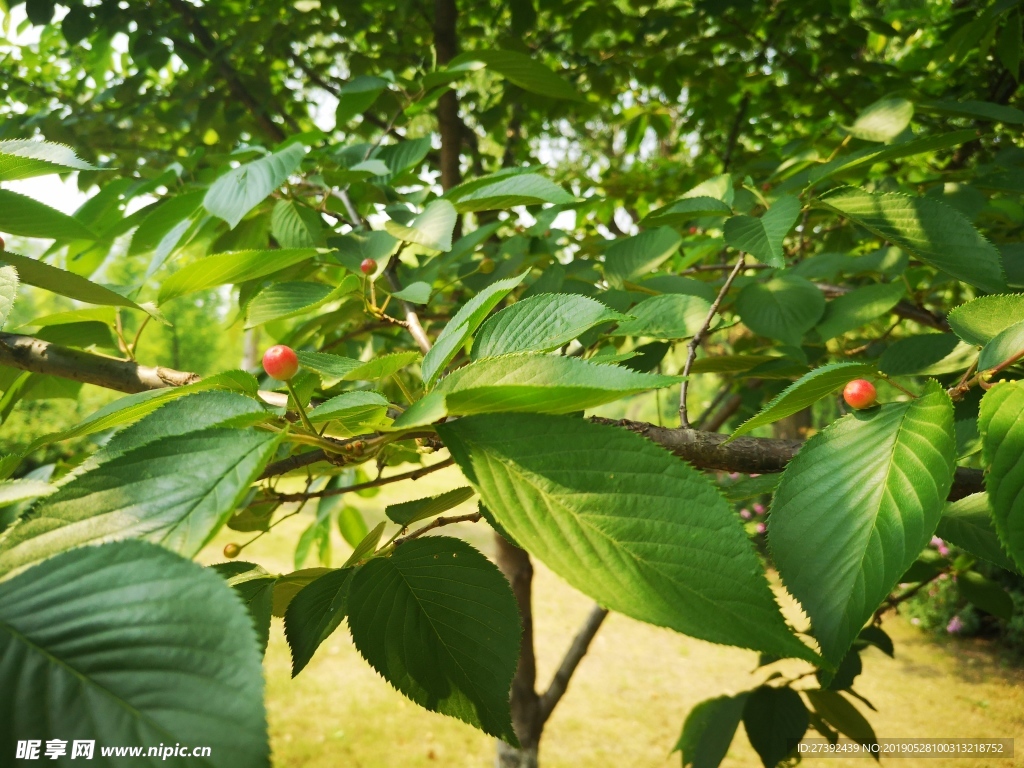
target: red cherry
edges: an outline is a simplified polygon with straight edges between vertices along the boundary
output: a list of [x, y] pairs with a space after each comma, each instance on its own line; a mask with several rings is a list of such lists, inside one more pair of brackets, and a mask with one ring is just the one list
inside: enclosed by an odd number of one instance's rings
[[229, 543], [224, 547], [223, 554], [225, 558], [232, 559], [237, 558], [241, 551], [241, 547], [236, 543]]
[[296, 354], [290, 347], [283, 345], [277, 345], [268, 349], [263, 356], [263, 367], [267, 374], [278, 381], [288, 381], [298, 372], [299, 364]]
[[862, 379], [856, 379], [848, 383], [843, 390], [843, 397], [847, 404], [853, 408], [858, 410], [868, 408], [872, 406], [876, 403], [876, 389], [869, 381]]
[[4, 251], [5, 249], [5, 242], [1, 236], [0, 238], [0, 251]]
[[377, 268], [377, 263], [374, 259], [366, 258], [360, 263], [360, 269], [363, 274], [369, 275], [375, 272]]
[[763, 191], [768, 191], [772, 188], [771, 187], [770, 183], [766, 182], [761, 185], [762, 192]]
[[698, 233], [699, 229], [695, 226], [691, 226], [689, 229], [689, 233], [690, 235], [694, 235]]

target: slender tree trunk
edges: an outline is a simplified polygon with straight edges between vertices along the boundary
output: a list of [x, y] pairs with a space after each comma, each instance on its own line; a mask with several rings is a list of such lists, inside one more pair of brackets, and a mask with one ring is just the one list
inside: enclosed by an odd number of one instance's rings
[[517, 602], [523, 626], [517, 670], [512, 684], [510, 700], [513, 725], [520, 742], [520, 749], [515, 748], [501, 741], [497, 742], [496, 768], [537, 768], [539, 744], [543, 723], [540, 698], [535, 690], [536, 676], [536, 662], [534, 650], [531, 593], [533, 569], [528, 552], [511, 544], [499, 534], [495, 534], [497, 546], [497, 563], [511, 585]]
[[[447, 190], [461, 182], [460, 158], [462, 139], [462, 126], [459, 118], [458, 99], [454, 90], [449, 90], [438, 100], [437, 113], [441, 143], [440, 165], [442, 187]], [[445, 65], [458, 54], [458, 41], [456, 29], [457, 13], [456, 0], [435, 0], [434, 31], [434, 43], [438, 66]]]

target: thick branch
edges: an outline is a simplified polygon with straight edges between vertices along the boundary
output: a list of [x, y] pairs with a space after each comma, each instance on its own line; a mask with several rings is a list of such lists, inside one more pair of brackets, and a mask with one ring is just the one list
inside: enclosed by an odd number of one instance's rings
[[[594, 418], [599, 422], [627, 428], [655, 442], [698, 468], [756, 474], [781, 472], [802, 446], [803, 441], [742, 437], [726, 444], [729, 435], [686, 429], [665, 428], [646, 423], [626, 420], [615, 421]], [[948, 499], [953, 500], [984, 490], [982, 470], [958, 467]]]
[[[190, 384], [201, 380], [197, 374], [159, 367], [152, 367], [69, 349], [35, 338], [0, 332], [0, 365], [74, 380], [128, 393]], [[701, 469], [757, 473], [781, 472], [801, 447], [803, 441], [742, 437], [725, 445], [728, 435], [691, 429], [659, 427], [648, 423], [625, 420], [617, 421], [595, 418], [596, 422], [622, 427], [644, 436]], [[949, 497], [953, 500], [984, 490], [982, 470], [958, 467]], [[308, 465], [325, 459], [323, 451], [315, 450], [271, 465], [264, 476]], [[285, 396], [278, 393], [260, 392], [261, 397], [269, 402]], [[415, 472], [429, 471], [440, 468], [439, 464]], [[449, 459], [441, 463], [446, 466], [451, 463]]]
[[608, 613], [607, 609], [595, 605], [577, 634], [554, 676], [552, 681], [546, 692], [540, 697], [541, 720], [546, 722], [552, 713], [555, 707], [566, 691], [571, 677], [587, 652], [590, 644], [595, 636]]
[[136, 393], [154, 389], [187, 385], [201, 380], [197, 374], [167, 368], [145, 366], [129, 361], [118, 360], [58, 346], [36, 338], [8, 333], [0, 333], [0, 365], [38, 373], [47, 374], [95, 385], [128, 393]]

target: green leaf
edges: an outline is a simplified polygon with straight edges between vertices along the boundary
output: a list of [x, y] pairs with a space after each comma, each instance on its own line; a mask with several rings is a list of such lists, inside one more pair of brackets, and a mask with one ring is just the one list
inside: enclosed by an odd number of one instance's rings
[[346, 542], [354, 548], [365, 538], [369, 532], [362, 514], [357, 508], [347, 505], [338, 511], [338, 525], [339, 531]]
[[937, 536], [963, 550], [1006, 570], [1020, 572], [1021, 570], [1007, 555], [996, 533], [987, 493], [975, 493], [946, 505], [936, 531]]
[[1008, 327], [1003, 330], [983, 347], [978, 358], [978, 371], [988, 371], [1014, 359], [1018, 359], [1024, 352], [1024, 320]]
[[235, 561], [213, 566], [242, 600], [247, 609], [255, 630], [261, 653], [265, 654], [269, 640], [274, 588], [278, 578], [269, 574], [261, 567], [250, 563]]
[[255, 398], [258, 386], [253, 376], [241, 371], [229, 371], [209, 377], [193, 384], [141, 392], [120, 398], [95, 412], [78, 424], [60, 432], [46, 434], [38, 438], [29, 446], [26, 453], [30, 453], [45, 445], [99, 432], [133, 422], [154, 411], [165, 403], [195, 392], [217, 389], [243, 392]]
[[390, 557], [371, 560], [353, 576], [348, 598], [349, 624], [354, 644], [367, 661], [399, 691], [424, 708], [454, 717], [512, 744], [517, 744], [509, 708], [509, 690], [517, 663], [521, 630], [517, 607], [509, 583], [494, 564], [467, 543], [450, 537], [426, 537], [401, 544]]
[[567, 204], [575, 202], [575, 198], [561, 187], [543, 176], [533, 173], [506, 175], [496, 179], [488, 177], [474, 181], [473, 186], [467, 189], [456, 188], [446, 195], [459, 213], [506, 209], [522, 205], [537, 205], [546, 203], [559, 204]]
[[839, 362], [826, 365], [809, 372], [784, 390], [759, 412], [736, 429], [730, 437], [730, 441], [757, 428], [774, 422], [805, 409], [844, 386], [850, 381], [869, 375], [875, 370], [873, 365], [851, 362], [847, 363]]
[[709, 216], [729, 216], [732, 212], [730, 206], [720, 199], [706, 196], [687, 197], [652, 211], [639, 223], [643, 226], [654, 227], [667, 226], [674, 227], [684, 225], [694, 219]]
[[414, 523], [440, 514], [459, 505], [471, 498], [476, 493], [471, 487], [460, 487], [438, 495], [412, 501], [389, 505], [385, 509], [385, 513], [389, 519], [405, 528]]
[[898, 194], [873, 194], [847, 187], [830, 192], [814, 201], [812, 205], [830, 210], [847, 218], [885, 240], [962, 281], [991, 292], [1005, 290], [1006, 285], [998, 250], [978, 232], [962, 213], [931, 197], [914, 197]]
[[799, 693], [788, 687], [777, 688], [768, 686], [761, 686], [747, 695], [743, 716], [744, 726], [749, 740], [766, 768], [774, 768], [787, 757], [795, 752], [797, 744], [802, 740], [809, 726], [809, 715]]
[[779, 268], [785, 267], [785, 255], [783, 249], [783, 241], [799, 216], [801, 208], [800, 201], [795, 197], [784, 195], [774, 201], [769, 209], [759, 218], [744, 215], [736, 216], [726, 220], [723, 229], [724, 237], [727, 244], [754, 257], [763, 263]]
[[83, 170], [94, 171], [99, 169], [78, 158], [73, 149], [64, 145], [45, 141], [25, 140], [0, 140], [0, 181], [11, 181], [73, 170]]
[[1024, 112], [1015, 108], [990, 102], [966, 100], [967, 101], [932, 101], [919, 103], [918, 107], [922, 110], [960, 117], [965, 117], [1012, 124], [1024, 124]]
[[768, 542], [783, 582], [809, 615], [824, 658], [837, 666], [866, 622], [927, 544], [937, 525], [953, 478], [955, 451], [952, 402], [941, 387], [932, 380], [921, 397], [904, 403], [893, 403], [843, 417], [807, 441], [786, 469], [773, 501], [768, 524]]
[[392, 220], [385, 222], [385, 229], [392, 237], [405, 242], [420, 245], [435, 251], [448, 252], [452, 247], [452, 235], [458, 216], [455, 208], [449, 200], [437, 199], [427, 205], [423, 212], [404, 225]]
[[483, 323], [474, 340], [472, 354], [473, 360], [517, 352], [548, 352], [568, 343], [593, 327], [607, 323], [626, 320], [627, 316], [614, 311], [594, 299], [576, 294], [539, 294], [513, 304], [490, 317]]
[[342, 87], [338, 95], [338, 105], [336, 111], [336, 124], [339, 128], [367, 110], [372, 106], [382, 92], [389, 87], [389, 82], [381, 77], [362, 75], [353, 78]]
[[431, 285], [425, 282], [417, 281], [410, 284], [401, 290], [392, 294], [393, 298], [399, 299], [405, 301], [415, 304], [428, 304], [432, 291]]
[[512, 83], [527, 91], [560, 100], [579, 101], [584, 100], [574, 86], [534, 58], [524, 54], [508, 50], [491, 49], [466, 52], [449, 61], [449, 69], [471, 62], [481, 62], [488, 70], [499, 74]]
[[830, 301], [826, 307], [824, 314], [816, 329], [822, 340], [828, 340], [844, 334], [885, 316], [901, 299], [905, 290], [905, 284], [899, 281], [891, 283], [882, 283], [864, 286], [857, 288]]
[[793, 275], [781, 274], [763, 283], [755, 282], [744, 287], [736, 298], [735, 309], [743, 323], [758, 335], [777, 339], [794, 346], [799, 345], [805, 333], [815, 326], [825, 311], [826, 303], [821, 291], [808, 280]]
[[665, 294], [645, 299], [628, 311], [634, 318], [620, 323], [610, 335], [621, 336], [640, 336], [671, 340], [692, 337], [702, 326], [712, 305], [704, 297], [685, 294]]
[[319, 244], [324, 227], [320, 214], [291, 200], [280, 200], [275, 204], [271, 217], [271, 234], [282, 248], [302, 248], [313, 247]]
[[405, 428], [431, 423], [445, 415], [465, 415], [503, 411], [512, 412], [568, 413], [580, 411], [648, 390], [670, 386], [680, 382], [679, 377], [640, 373], [619, 366], [605, 365], [570, 357], [532, 354], [516, 354], [476, 361], [453, 372], [439, 383], [434, 391], [408, 409], [395, 422], [394, 427]]
[[427, 136], [417, 139], [406, 139], [394, 144], [382, 147], [375, 153], [374, 158], [385, 162], [390, 170], [389, 174], [378, 177], [372, 180], [378, 183], [385, 184], [404, 173], [417, 167], [425, 158], [431, 148], [431, 136]]
[[889, 142], [901, 134], [909, 125], [914, 113], [914, 104], [906, 99], [896, 97], [882, 99], [865, 108], [858, 116], [853, 125], [846, 129], [854, 138], [877, 142]]
[[163, 438], [215, 427], [242, 428], [264, 421], [272, 415], [259, 401], [236, 392], [213, 390], [193, 393], [172, 400], [157, 402], [157, 409], [112, 436], [94, 456], [99, 460], [105, 460]]
[[358, 360], [331, 354], [316, 352], [297, 351], [296, 354], [300, 364], [304, 368], [317, 373], [321, 378], [324, 388], [330, 388], [342, 380], [350, 372], [365, 365]]
[[353, 568], [331, 571], [303, 587], [289, 604], [284, 617], [285, 633], [292, 655], [292, 677], [296, 676], [306, 667], [317, 649], [340, 625], [347, 614], [347, 601]]
[[49, 495], [56, 491], [57, 487], [41, 480], [23, 478], [12, 480], [0, 481], [0, 507]]
[[494, 517], [521, 545], [569, 583], [611, 610], [702, 639], [812, 660], [816, 656], [794, 636], [782, 618], [752, 544], [737, 517], [709, 479], [663, 449], [632, 432], [571, 417], [499, 414], [463, 418], [438, 425], [437, 432]]
[[72, 547], [130, 538], [143, 538], [191, 558], [218, 532], [273, 454], [280, 441], [280, 435], [227, 429], [211, 429], [164, 438], [118, 456], [71, 480], [13, 527], [0, 544], [0, 574], [29, 565]]
[[[951, 372], [938, 364], [951, 357], [960, 344], [955, 334], [949, 333], [927, 333], [901, 339], [888, 347], [879, 360], [879, 370], [890, 376], [934, 374], [941, 372]], [[958, 370], [953, 367], [949, 370]]]
[[812, 170], [810, 176], [810, 182], [816, 183], [829, 178], [856, 170], [862, 170], [879, 163], [885, 163], [920, 154], [938, 151], [960, 145], [977, 138], [977, 132], [971, 129], [957, 131], [913, 140], [881, 148], [868, 148], [836, 159]]
[[386, 521], [380, 521], [354, 548], [350, 556], [343, 566], [345, 568], [356, 565], [362, 560], [375, 552], [386, 526]]
[[529, 271], [519, 275], [495, 281], [481, 291], [462, 306], [437, 337], [433, 346], [424, 357], [421, 368], [423, 380], [428, 387], [432, 385], [461, 347], [465, 344], [491, 311], [510, 291], [521, 283]]
[[966, 571], [958, 574], [957, 579], [957, 586], [961, 597], [987, 613], [1007, 621], [1013, 619], [1014, 609], [1014, 603], [1011, 597], [1001, 586], [980, 574], [974, 571]]
[[677, 251], [682, 240], [678, 233], [670, 227], [665, 226], [643, 232], [635, 236], [615, 241], [606, 251], [604, 272], [609, 284], [620, 289], [625, 281], [644, 275], [656, 269]]
[[162, 304], [172, 299], [192, 293], [223, 285], [238, 283], [257, 279], [310, 259], [319, 254], [316, 248], [296, 249], [253, 250], [222, 253], [206, 257], [190, 264], [168, 277], [161, 286], [157, 303]]
[[728, 751], [740, 722], [748, 694], [743, 693], [736, 696], [723, 696], [703, 701], [691, 710], [684, 724], [682, 732], [675, 749], [682, 753], [682, 768], [718, 768]]
[[101, 745], [199, 744], [212, 749], [204, 764], [221, 768], [247, 768], [270, 765], [260, 656], [249, 616], [217, 574], [144, 542], [123, 542], [65, 552], [0, 585], [0, 657], [9, 660], [0, 671], [0, 717], [5, 724], [0, 750], [13, 756], [16, 735], [29, 734], [38, 739], [89, 739]]
[[985, 480], [995, 530], [1003, 546], [1017, 566], [1017, 571], [1024, 572], [1024, 479], [1020, 467], [1020, 458], [1024, 451], [1024, 381], [1011, 381], [997, 383], [982, 398], [978, 421], [982, 442], [983, 461], [988, 468]]
[[391, 376], [419, 359], [419, 353], [414, 351], [408, 351], [377, 356], [368, 362], [359, 364], [343, 375], [341, 379], [349, 381], [376, 381]]
[[262, 290], [251, 300], [246, 309], [247, 318], [245, 328], [252, 328], [272, 321], [286, 319], [306, 314], [345, 295], [359, 290], [360, 280], [354, 275], [347, 275], [337, 287], [322, 283], [303, 281], [273, 283]]
[[827, 690], [817, 690], [812, 689], [804, 691], [815, 711], [828, 723], [838, 731], [853, 740], [864, 745], [872, 745], [877, 744], [877, 739], [871, 726], [859, 711], [840, 693]]
[[772, 474], [756, 475], [742, 478], [732, 483], [725, 485], [720, 485], [719, 490], [727, 501], [734, 503], [758, 497], [767, 494], [773, 493], [783, 477], [779, 472]]
[[132, 236], [129, 251], [130, 256], [152, 253], [156, 254], [148, 271], [153, 273], [177, 247], [182, 238], [194, 222], [192, 217], [202, 209], [203, 190], [198, 190], [164, 199], [144, 218]]
[[330, 429], [332, 433], [344, 433], [347, 437], [364, 433], [378, 425], [386, 414], [389, 403], [380, 393], [368, 391], [351, 391], [339, 395], [328, 400], [309, 412], [309, 419], [314, 424], [332, 422]]
[[1024, 294], [998, 294], [983, 296], [955, 307], [948, 315], [948, 322], [953, 331], [966, 343], [983, 347], [1006, 329], [1015, 324], [1024, 321]]
[[109, 289], [71, 272], [54, 267], [41, 261], [16, 254], [9, 251], [2, 251], [1, 261], [16, 268], [22, 282], [84, 303], [112, 306], [121, 306], [141, 310], [142, 308], [129, 299]]
[[304, 145], [296, 141], [281, 150], [233, 169], [221, 176], [211, 185], [204, 198], [203, 205], [210, 213], [227, 222], [232, 230], [248, 213], [285, 182], [289, 176], [297, 170], [306, 152]]
[[331, 572], [330, 568], [320, 567], [297, 570], [291, 573], [279, 576], [276, 581], [274, 586], [272, 606], [272, 615], [283, 619], [291, 601], [301, 589], [318, 578]]
[[[19, 282], [18, 274], [15, 267], [8, 265], [4, 265], [0, 267], [0, 329], [1, 331], [12, 310], [17, 294]], [[0, 264], [4, 264], [1, 260]]]

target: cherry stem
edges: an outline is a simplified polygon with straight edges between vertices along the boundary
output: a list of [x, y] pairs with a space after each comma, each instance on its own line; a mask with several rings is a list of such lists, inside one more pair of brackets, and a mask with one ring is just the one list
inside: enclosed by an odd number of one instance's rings
[[305, 428], [314, 435], [318, 435], [310, 421], [302, 404], [296, 394], [290, 380], [286, 380], [285, 383], [290, 395], [296, 406], [302, 423]]

